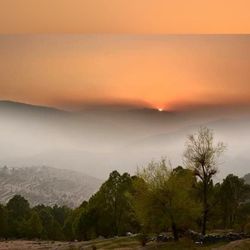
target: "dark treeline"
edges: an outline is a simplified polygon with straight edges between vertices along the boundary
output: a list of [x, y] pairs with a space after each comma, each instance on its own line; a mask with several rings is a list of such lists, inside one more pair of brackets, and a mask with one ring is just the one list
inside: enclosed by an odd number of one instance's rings
[[212, 178], [216, 173], [216, 158], [225, 149], [221, 143], [214, 145], [212, 132], [205, 128], [201, 128], [198, 133], [188, 138], [184, 159], [187, 166], [183, 167], [171, 168], [170, 164], [164, 159], [159, 162], [151, 162], [146, 167], [139, 169], [136, 176], [131, 176], [127, 173], [121, 174], [116, 171], [112, 172], [107, 181], [103, 183], [98, 192], [91, 197], [89, 201], [83, 201], [79, 208], [71, 209], [64, 206], [60, 207], [56, 205], [52, 207], [40, 205], [31, 208], [27, 200], [20, 195], [16, 195], [5, 205], [0, 205], [0, 238], [16, 238], [62, 240], [89, 240], [100, 236], [107, 237], [126, 235], [127, 232], [136, 233], [159, 233], [165, 231], [171, 231], [175, 240], [178, 240], [180, 234], [189, 229], [199, 231], [204, 234], [209, 230], [220, 229], [229, 229], [237, 231], [250, 233], [250, 186], [245, 183], [243, 179], [231, 174], [226, 177], [221, 183], [214, 183]]
[[41, 239], [62, 240], [86, 240], [95, 238], [98, 236], [109, 237], [117, 235], [124, 235], [128, 232], [139, 232], [140, 228], [129, 196], [134, 193], [133, 186], [133, 182], [136, 177], [132, 177], [127, 173], [120, 175], [116, 170], [110, 174], [109, 179], [103, 184], [98, 192], [92, 196], [88, 202], [84, 201], [78, 208], [72, 209], [64, 206], [60, 207], [56, 205], [52, 207], [41, 205], [31, 208], [27, 200], [23, 197], [19, 195], [15, 195], [5, 206], [0, 205], [0, 238], [25, 238], [32, 239], [37, 238]]

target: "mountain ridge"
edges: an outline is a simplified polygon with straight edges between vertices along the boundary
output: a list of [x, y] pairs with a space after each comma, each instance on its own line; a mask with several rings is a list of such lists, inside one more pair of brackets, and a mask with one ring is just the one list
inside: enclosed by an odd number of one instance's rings
[[49, 111], [66, 112], [65, 110], [60, 109], [50, 106], [38, 105], [26, 103], [13, 101], [9, 100], [0, 100], [0, 108], [11, 108], [28, 109], [45, 110]]
[[58, 205], [65, 205], [71, 207], [78, 207], [84, 200], [88, 200], [98, 189], [102, 182], [101, 180], [91, 176], [83, 174], [83, 173], [66, 169], [58, 169], [46, 166], [34, 167], [12, 168], [5, 166], [0, 168], [0, 203], [6, 204], [14, 195], [19, 194], [28, 200], [32, 206], [34, 206], [42, 203], [49, 206]]

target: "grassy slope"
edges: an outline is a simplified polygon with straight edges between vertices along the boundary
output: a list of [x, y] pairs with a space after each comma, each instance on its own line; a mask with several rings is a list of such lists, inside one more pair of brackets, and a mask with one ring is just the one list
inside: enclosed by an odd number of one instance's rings
[[0, 242], [0, 250], [4, 249], [21, 250], [31, 249], [34, 250], [40, 250], [44, 249], [48, 250], [50, 249], [65, 250], [78, 250], [82, 249], [91, 250], [94, 245], [98, 249], [121, 249], [125, 250], [134, 249], [140, 249], [151, 250], [155, 249], [170, 250], [250, 250], [250, 239], [237, 241], [229, 243], [222, 243], [214, 245], [204, 246], [200, 246], [196, 245], [191, 241], [184, 239], [180, 240], [180, 242], [171, 242], [159, 244], [152, 242], [147, 244], [146, 248], [142, 248], [136, 238], [130, 237], [121, 237], [117, 238], [109, 239], [104, 239], [82, 242], [68, 242], [36, 241], [23, 241], [19, 240], [15, 241], [7, 241]]

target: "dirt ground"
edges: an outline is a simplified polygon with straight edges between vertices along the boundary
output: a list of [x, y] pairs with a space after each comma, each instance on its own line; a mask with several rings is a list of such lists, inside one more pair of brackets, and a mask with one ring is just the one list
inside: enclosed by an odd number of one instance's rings
[[215, 250], [250, 250], [250, 239], [246, 239], [244, 240], [240, 240], [231, 242], [228, 244], [224, 246], [218, 248], [212, 249]]
[[137, 241], [128, 239], [105, 239], [101, 240], [98, 240], [82, 242], [70, 242], [48, 241], [33, 241], [21, 240], [5, 241], [1, 241], [0, 244], [0, 250], [29, 250], [27, 249], [36, 250], [46, 250], [50, 249], [57, 250], [79, 250], [84, 249], [89, 250], [93, 249], [93, 245], [94, 246], [98, 249], [117, 249], [121, 248], [125, 250], [126, 248], [129, 249], [134, 249], [138, 248], [139, 244]]
[[22, 240], [4, 241], [0, 241], [0, 250], [50, 250], [48, 249], [57, 250], [79, 250], [83, 249], [90, 250], [94, 249], [93, 246], [97, 249], [118, 249], [122, 250], [137, 249], [135, 250], [142, 249], [158, 249], [166, 250], [179, 249], [183, 250], [185, 247], [185, 250], [191, 249], [212, 250], [250, 250], [250, 239], [236, 241], [232, 242], [220, 247], [201, 247], [203, 246], [198, 247], [182, 245], [177, 244], [175, 248], [174, 243], [169, 243], [161, 245], [150, 244], [145, 248], [141, 247], [138, 241], [131, 239], [125, 238], [109, 239], [105, 239], [92, 241], [80, 242], [70, 242], [48, 241], [32, 241]]
[[26, 250], [30, 249], [34, 250], [56, 249], [61, 250], [72, 249], [82, 249], [77, 246], [76, 247], [76, 243], [56, 242], [48, 241], [31, 241], [19, 240], [16, 240], [12, 241], [6, 241], [0, 242], [0, 250]]

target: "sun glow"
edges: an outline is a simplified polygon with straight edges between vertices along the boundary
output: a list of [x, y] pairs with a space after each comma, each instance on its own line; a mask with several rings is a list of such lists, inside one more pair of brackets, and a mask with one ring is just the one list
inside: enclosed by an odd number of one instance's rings
[[164, 110], [162, 108], [158, 108], [158, 111], [161, 112]]

